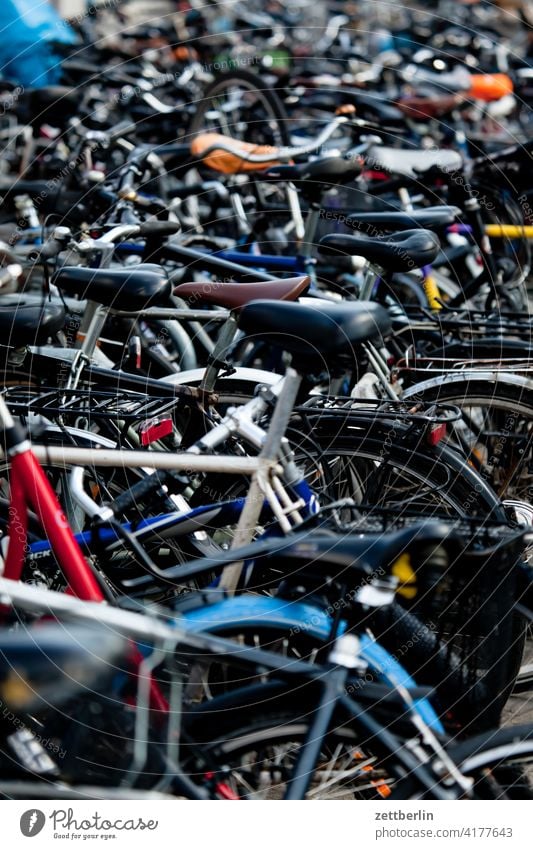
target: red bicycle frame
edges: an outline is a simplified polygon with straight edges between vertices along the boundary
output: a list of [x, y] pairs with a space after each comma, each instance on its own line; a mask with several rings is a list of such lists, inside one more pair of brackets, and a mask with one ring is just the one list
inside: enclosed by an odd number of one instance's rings
[[[4, 578], [20, 581], [27, 547], [28, 507], [34, 511], [51, 546], [57, 561], [68, 584], [68, 591], [81, 600], [101, 603], [106, 599], [97, 579], [83, 555], [69, 525], [65, 515], [47, 478], [31, 450], [31, 446], [20, 426], [14, 421], [2, 397], [0, 395], [0, 426], [3, 431], [6, 454], [10, 462], [10, 500], [8, 530], [8, 545], [4, 566]], [[151, 705], [156, 711], [168, 712], [168, 704], [156, 682], [151, 681]], [[139, 650], [135, 645], [132, 660], [137, 667], [143, 659]]]
[[97, 580], [85, 559], [77, 543], [49, 482], [38, 462], [33, 455], [29, 443], [25, 441], [9, 451], [11, 467], [9, 519], [8, 531], [9, 541], [5, 560], [4, 577], [14, 580], [20, 580], [27, 546], [28, 508], [32, 509], [36, 514], [69, 586], [70, 592], [81, 600], [97, 602], [104, 600], [104, 595]]

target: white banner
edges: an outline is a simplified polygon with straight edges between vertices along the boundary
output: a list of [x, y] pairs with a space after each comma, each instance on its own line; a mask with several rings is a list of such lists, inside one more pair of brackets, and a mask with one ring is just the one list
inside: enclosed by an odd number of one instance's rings
[[254, 802], [238, 806], [217, 802], [157, 801], [152, 802], [126, 801], [5, 801], [2, 806], [2, 846], [41, 848], [65, 845], [127, 847], [156, 847], [160, 849], [181, 849], [186, 846], [205, 849], [210, 845], [217, 849], [286, 849], [293, 846], [299, 849], [332, 849], [336, 841], [340, 847], [388, 849], [392, 847], [415, 849], [426, 847], [469, 847], [498, 846], [502, 848], [531, 849], [533, 844], [530, 818], [533, 807], [527, 802], [451, 802], [429, 803], [410, 802], [390, 804], [357, 801], [350, 805], [333, 802]]

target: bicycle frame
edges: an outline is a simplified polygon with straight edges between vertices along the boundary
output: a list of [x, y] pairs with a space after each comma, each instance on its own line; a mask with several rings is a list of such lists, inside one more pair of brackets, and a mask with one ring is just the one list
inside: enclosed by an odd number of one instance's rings
[[4, 431], [11, 471], [9, 522], [8, 528], [9, 542], [4, 564], [4, 577], [13, 580], [20, 580], [27, 545], [28, 511], [29, 506], [35, 511], [63, 570], [72, 592], [80, 598], [89, 601], [103, 601], [105, 597], [100, 584], [85, 560], [68, 524], [67, 520], [44, 473], [31, 449], [30, 443], [24, 438], [9, 412], [4, 401], [0, 396], [0, 425]]
[[[52, 489], [38, 461], [37, 455], [12, 417], [3, 398], [0, 396], [0, 425], [3, 429], [6, 452], [11, 464], [11, 497], [8, 528], [9, 541], [4, 564], [4, 577], [12, 581], [20, 581], [27, 547], [28, 507], [34, 509], [49, 540], [68, 585], [68, 591], [85, 601], [102, 602], [107, 599], [103, 587], [84, 558]], [[280, 393], [282, 416], [281, 428], [273, 434], [273, 457], [243, 458], [229, 458], [230, 470], [253, 474], [252, 486], [258, 477], [267, 482], [270, 471], [278, 466], [274, 457], [279, 448], [284, 431], [294, 402], [293, 387], [289, 379], [285, 392], [286, 398]], [[181, 467], [184, 471], [196, 465], [199, 470], [208, 471], [220, 470], [220, 458], [185, 455], [173, 456], [162, 454], [157, 458], [174, 459], [169, 468]], [[240, 536], [235, 538], [240, 542], [252, 535], [261, 507], [250, 492], [239, 522]], [[150, 679], [150, 700], [153, 708], [164, 713], [168, 711], [168, 704], [154, 680]], [[130, 467], [143, 466], [148, 458], [144, 452], [129, 452], [130, 458], [123, 457], [122, 462], [130, 461]], [[85, 455], [79, 462], [96, 461], [100, 452], [85, 451]], [[54, 461], [45, 448], [43, 461]], [[120, 459], [115, 451], [115, 458], [105, 457], [114, 464]], [[137, 651], [133, 659], [140, 664], [142, 657]], [[256, 406], [262, 407], [261, 399], [256, 399]], [[64, 458], [64, 462], [71, 463], [73, 458]], [[286, 522], [279, 504], [278, 511]]]
[[[23, 458], [15, 464], [15, 471], [31, 473], [33, 483], [28, 490], [23, 482], [16, 483], [12, 473], [12, 486], [15, 490], [9, 530], [11, 534], [6, 561], [6, 577], [0, 580], [0, 585], [17, 586], [12, 579], [19, 577], [26, 545], [27, 517], [24, 512], [28, 503], [36, 509], [53, 546], [57, 548], [58, 558], [74, 593], [78, 586], [85, 595], [84, 601], [102, 602], [103, 595], [68, 528], [65, 518], [45, 477], [31, 452], [31, 448], [10, 415], [4, 401], [0, 397], [0, 422], [4, 425], [9, 458]], [[368, 712], [362, 711], [360, 705], [342, 695], [343, 689], [340, 684], [348, 681], [349, 669], [358, 665], [356, 659], [341, 661], [341, 657], [347, 657], [341, 650], [337, 661], [339, 665], [330, 671], [322, 683], [323, 691], [305, 741], [298, 758], [296, 770], [289, 783], [286, 798], [303, 798], [310, 780], [310, 774], [320, 755], [321, 741], [327, 732], [336, 704], [340, 703], [365, 731], [379, 729], [384, 750], [390, 753], [389, 744], [398, 742], [376, 723]], [[396, 686], [403, 695], [412, 713], [415, 726], [425, 729], [426, 741], [431, 741], [434, 750], [445, 756], [442, 748], [426, 723], [409, 693], [410, 679], [400, 677], [396, 682]], [[273, 462], [270, 455], [274, 446], [279, 446], [280, 434], [284, 429], [286, 411], [280, 403], [280, 420], [276, 422], [270, 437], [270, 453], [263, 451], [263, 456], [258, 459], [262, 465], [272, 466]], [[161, 710], [168, 710], [167, 705], [150, 676], [154, 664], [142, 660], [141, 652], [137, 650], [136, 655], [139, 665], [139, 677], [144, 663], [147, 668], [151, 701]], [[424, 768], [410, 755], [399, 757], [411, 770], [422, 778]], [[392, 669], [392, 678], [399, 673], [382, 654], [381, 660], [386, 660], [384, 668], [380, 668], [380, 673], [386, 677], [387, 669]], [[192, 460], [206, 460], [201, 456], [181, 456], [185, 468]], [[360, 650], [357, 638], [349, 637], [351, 650]], [[282, 664], [275, 654], [275, 673], [280, 674]], [[223, 438], [227, 424], [219, 427], [219, 438]], [[219, 644], [215, 651], [218, 656], [227, 650]], [[260, 408], [262, 399], [254, 399], [251, 405]], [[100, 452], [84, 451], [94, 460]], [[321, 678], [317, 670], [312, 667], [311, 677]], [[79, 582], [91, 575], [87, 586]], [[146, 455], [141, 452], [128, 452], [132, 454], [141, 454], [146, 461]], [[290, 379], [286, 385], [294, 391]], [[71, 556], [75, 557], [73, 562], [64, 559]], [[281, 391], [279, 402], [285, 400]], [[441, 798], [445, 798], [447, 794], [443, 789]], [[146, 722], [141, 713], [140, 722]], [[373, 664], [380, 667], [379, 659]], [[233, 645], [230, 652], [236, 653]], [[47, 591], [43, 594], [51, 599]], [[142, 687], [142, 677], [138, 684]], [[26, 591], [34, 588], [24, 587]], [[290, 666], [294, 673], [292, 660]], [[70, 576], [75, 578], [75, 584]]]
[[[188, 660], [193, 652], [202, 658], [233, 662], [245, 669], [258, 668], [294, 685], [295, 681], [315, 681], [319, 684], [321, 693], [285, 795], [286, 799], [301, 799], [305, 796], [335, 709], [339, 705], [361, 730], [373, 739], [379, 753], [386, 757], [394, 754], [403, 769], [414, 775], [440, 799], [453, 798], [459, 793], [469, 791], [472, 782], [463, 776], [449, 757], [435, 733], [441, 730], [430, 705], [413, 691], [413, 682], [398, 663], [368, 637], [343, 634], [336, 638], [326, 667], [283, 657], [263, 649], [243, 647], [223, 638], [204, 633], [198, 627], [191, 629], [186, 619], [180, 618], [165, 622], [153, 615], [145, 616], [119, 609], [86, 603], [49, 590], [13, 583], [0, 577], [0, 597], [30, 612], [50, 614], [107, 626], [146, 647], [152, 646], [156, 657], [185, 649]], [[427, 757], [420, 757], [371, 716], [371, 712], [345, 692], [352, 675], [368, 667], [372, 668], [396, 690], [428, 752], [444, 766], [453, 783], [449, 789], [439, 786]], [[205, 791], [193, 784], [179, 767], [179, 747], [172, 739], [169, 726], [168, 747], [174, 756], [171, 777], [194, 798], [205, 798]], [[147, 746], [146, 737], [136, 742], [134, 777], [146, 761]], [[171, 722], [173, 734], [179, 739], [181, 712], [178, 704]], [[145, 731], [143, 711], [137, 715], [136, 731]], [[154, 663], [148, 656], [144, 662], [150, 670]], [[142, 693], [142, 678], [139, 685]]]
[[[103, 448], [97, 451], [67, 446], [31, 449], [19, 432], [4, 401], [0, 396], [0, 421], [7, 433], [13, 432], [15, 449], [7, 452], [12, 461], [10, 521], [8, 526], [9, 542], [5, 566], [5, 577], [19, 581], [26, 552], [32, 553], [32, 547], [27, 545], [27, 506], [34, 508], [49, 539], [49, 546], [58, 556], [66, 577], [76, 595], [87, 600], [100, 601], [104, 596], [97, 580], [82, 555], [78, 542], [85, 544], [88, 538], [81, 534], [76, 541], [65, 520], [54, 494], [37, 460], [65, 466], [78, 465], [122, 466], [132, 468], [171, 469], [177, 471], [210, 473], [215, 472], [252, 475], [252, 482], [256, 479], [267, 504], [285, 533], [304, 520], [298, 510], [316, 510], [314, 496], [289, 462], [288, 468], [297, 497], [294, 503], [275, 475], [284, 472], [277, 459], [299, 381], [290, 369], [287, 375], [272, 392], [277, 401], [276, 410], [282, 409], [283, 419], [273, 438], [269, 456], [263, 455], [270, 436], [253, 422], [268, 408], [266, 399], [258, 397], [244, 407], [232, 411], [222, 423], [186, 452], [176, 455], [164, 452], [118, 451]], [[203, 452], [214, 449], [233, 433], [238, 434], [250, 442], [262, 452], [258, 457], [239, 457], [203, 456]], [[262, 507], [258, 499], [249, 498], [244, 501], [207, 507], [208, 514], [221, 508], [225, 510], [228, 520], [245, 516], [247, 504], [254, 502], [256, 514], [254, 522], [248, 516], [248, 530], [251, 535]], [[81, 507], [97, 516], [103, 511], [83, 493], [79, 485], [72, 490]], [[170, 523], [189, 522], [206, 511], [204, 507], [179, 516], [170, 516]], [[161, 527], [162, 516], [147, 522], [145, 526], [150, 532], [152, 523]], [[26, 491], [18, 473], [23, 473], [32, 487]], [[66, 533], [55, 531], [59, 524]], [[37, 546], [37, 551], [43, 551], [42, 544]]]
[[[55, 462], [47, 450], [33, 452], [29, 443], [9, 412], [4, 400], [0, 396], [0, 425], [4, 429], [7, 454], [11, 462], [11, 498], [8, 528], [9, 541], [5, 560], [4, 575], [9, 580], [20, 581], [27, 547], [28, 506], [34, 509], [50, 542], [71, 592], [84, 601], [102, 602], [107, 598], [103, 588], [83, 556], [47, 479], [37, 460], [39, 452], [44, 460]], [[154, 454], [154, 460], [165, 458], [167, 468], [180, 467], [184, 471], [195, 467], [203, 471], [220, 471], [220, 458], [189, 455]], [[124, 452], [95, 452], [78, 449], [84, 456], [77, 455], [78, 462], [85, 463], [105, 458], [103, 464], [114, 465], [122, 460], [123, 465], [129, 460], [131, 467], [144, 466], [149, 457], [143, 452], [129, 452], [130, 456], [125, 458]], [[230, 471], [255, 474], [268, 481], [269, 471], [277, 467], [277, 460], [261, 457], [255, 458], [228, 458]], [[240, 543], [248, 533], [251, 538], [261, 507], [252, 495], [242, 512], [239, 526], [241, 530]], [[157, 711], [168, 712], [168, 704], [153, 680], [150, 692], [152, 705]], [[292, 409], [293, 400], [290, 396], [285, 403], [287, 419]], [[63, 455], [63, 463], [77, 462], [67, 450], [67, 456]], [[283, 433], [279, 432], [275, 438], [277, 452]], [[262, 408], [261, 399], [256, 399], [256, 407]], [[287, 521], [278, 504], [278, 512]], [[142, 656], [138, 655], [134, 659], [140, 662]]]

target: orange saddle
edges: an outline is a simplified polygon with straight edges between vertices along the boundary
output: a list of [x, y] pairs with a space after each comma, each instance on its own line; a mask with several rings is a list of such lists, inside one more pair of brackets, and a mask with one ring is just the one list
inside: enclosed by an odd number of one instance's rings
[[[204, 164], [214, 170], [224, 174], [231, 175], [246, 172], [262, 171], [279, 164], [277, 159], [278, 148], [267, 145], [258, 145], [241, 141], [216, 133], [202, 133], [191, 142], [191, 151], [192, 155], [202, 160]], [[273, 157], [267, 161], [259, 163], [249, 161], [249, 156], [269, 156]]]

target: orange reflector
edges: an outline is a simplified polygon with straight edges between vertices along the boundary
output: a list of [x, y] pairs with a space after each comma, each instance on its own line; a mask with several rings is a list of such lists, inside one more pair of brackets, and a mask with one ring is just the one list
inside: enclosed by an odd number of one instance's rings
[[388, 784], [383, 781], [377, 781], [372, 783], [379, 795], [383, 798], [388, 798], [392, 792]]

